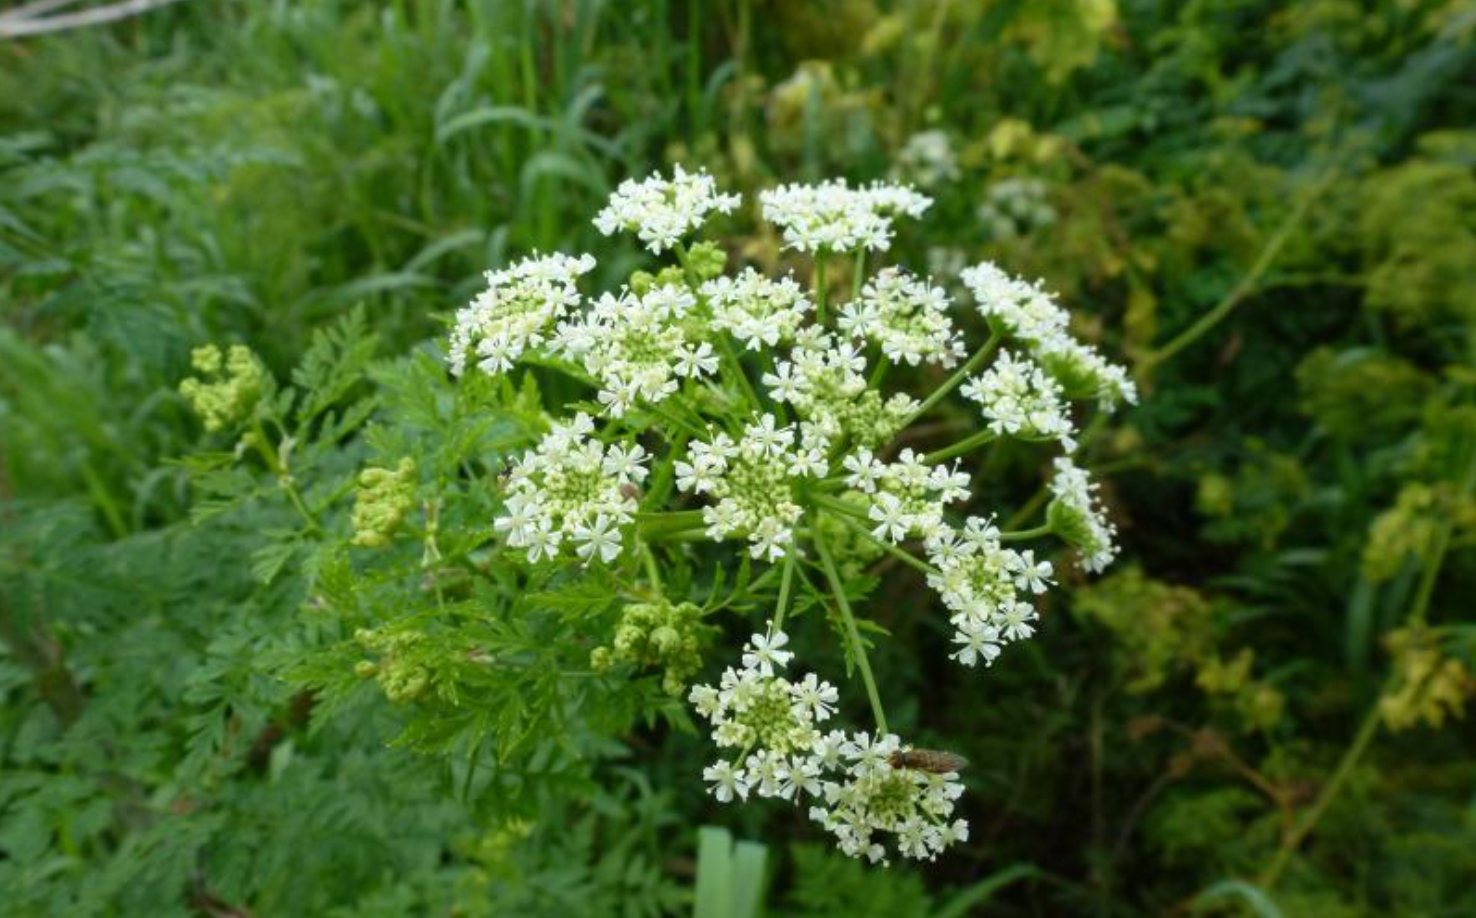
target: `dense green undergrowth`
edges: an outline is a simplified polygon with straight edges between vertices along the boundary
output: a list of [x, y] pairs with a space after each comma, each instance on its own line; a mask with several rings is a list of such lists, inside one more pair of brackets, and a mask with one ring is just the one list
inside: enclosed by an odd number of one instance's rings
[[[0, 47], [0, 890], [15, 915], [685, 914], [701, 894], [696, 829], [714, 822], [768, 847], [768, 914], [1459, 916], [1476, 909], [1476, 737], [1460, 709], [1473, 690], [1476, 478], [1476, 16], [1461, 2], [1162, 3], [1127, 1], [576, 3], [188, 3], [118, 25]], [[499, 416], [466, 423], [485, 392], [457, 393], [440, 361], [447, 319], [480, 288], [480, 272], [536, 250], [593, 251], [607, 288], [650, 262], [632, 242], [602, 238], [588, 220], [620, 180], [675, 163], [708, 168], [724, 187], [749, 193], [798, 177], [913, 180], [937, 199], [926, 235], [902, 227], [895, 253], [954, 286], [959, 268], [987, 257], [1062, 291], [1084, 337], [1126, 357], [1145, 399], [1091, 434], [1088, 450], [1126, 546], [1114, 570], [1050, 599], [1036, 640], [984, 671], [924, 666], [949, 644], [935, 597], [883, 558], [865, 613], [892, 636], [875, 650], [898, 725], [967, 756], [969, 840], [932, 865], [870, 868], [835, 855], [801, 813], [777, 803], [723, 809], [704, 796], [691, 768], [708, 753], [654, 673], [600, 682], [539, 677], [578, 668], [617, 625], [602, 609], [584, 643], [561, 641], [558, 623], [599, 605], [601, 584], [528, 588], [514, 608], [467, 597], [447, 613], [487, 624], [473, 647], [435, 648], [427, 660], [496, 650], [542, 661], [457, 699], [423, 698], [355, 666], [405, 649], [353, 639], [436, 592], [421, 580], [425, 516], [376, 553], [352, 544], [355, 474], [411, 454], [493, 452], [549, 391], [508, 389]], [[320, 394], [283, 412], [308, 527], [267, 454], [232, 468], [233, 439], [206, 432], [177, 388], [205, 342], [248, 344], [281, 384]], [[981, 509], [1008, 507], [1038, 479], [1038, 455], [1000, 443], [974, 483]], [[729, 258], [776, 270], [795, 264], [772, 230], [730, 236]], [[446, 549], [485, 537], [497, 507], [468, 483], [486, 513], [434, 520]], [[757, 613], [712, 619], [728, 638], [747, 636]]]

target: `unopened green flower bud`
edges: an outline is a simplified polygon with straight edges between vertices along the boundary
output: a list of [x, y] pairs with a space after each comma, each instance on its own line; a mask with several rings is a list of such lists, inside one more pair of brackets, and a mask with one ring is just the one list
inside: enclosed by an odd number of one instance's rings
[[649, 272], [643, 270], [639, 270], [632, 273], [629, 280], [629, 286], [631, 291], [638, 296], [645, 296], [650, 290], [655, 283], [655, 277]]
[[726, 265], [727, 253], [714, 242], [704, 241], [693, 246], [688, 255], [687, 265], [700, 282], [711, 280], [721, 275]]
[[238, 425], [249, 417], [262, 395], [265, 373], [255, 356], [247, 347], [234, 345], [224, 354], [216, 345], [205, 345], [192, 351], [192, 365], [202, 376], [188, 378], [181, 382], [179, 390], [202, 420], [206, 430], [213, 432]]
[[411, 458], [401, 460], [395, 470], [373, 467], [366, 469], [360, 474], [353, 516], [354, 534], [352, 544], [364, 547], [379, 547], [386, 545], [415, 503], [416, 480], [415, 476], [416, 466]]

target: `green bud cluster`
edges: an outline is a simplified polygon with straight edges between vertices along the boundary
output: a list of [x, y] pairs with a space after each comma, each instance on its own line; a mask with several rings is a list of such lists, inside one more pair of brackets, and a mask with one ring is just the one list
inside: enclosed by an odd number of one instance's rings
[[1417, 627], [1396, 630], [1387, 637], [1386, 643], [1394, 658], [1395, 687], [1379, 700], [1380, 713], [1391, 731], [1402, 731], [1423, 723], [1434, 728], [1440, 727], [1447, 717], [1458, 718], [1463, 717], [1465, 700], [1476, 692], [1476, 679], [1461, 661], [1444, 654], [1433, 634], [1427, 629]]
[[1435, 541], [1440, 528], [1441, 508], [1440, 496], [1436, 488], [1422, 483], [1410, 483], [1402, 488], [1393, 507], [1380, 514], [1371, 524], [1363, 552], [1362, 565], [1365, 576], [1373, 583], [1385, 581], [1397, 574], [1408, 557], [1420, 558], [1426, 555]]
[[716, 278], [723, 274], [727, 261], [727, 254], [716, 242], [704, 241], [694, 245], [688, 253], [687, 266], [699, 284]]
[[355, 672], [362, 678], [375, 678], [388, 699], [397, 703], [415, 701], [431, 684], [432, 672], [416, 652], [425, 641], [425, 635], [418, 631], [401, 631], [390, 633], [369, 629], [359, 629], [355, 634], [356, 641], [367, 650], [379, 654], [378, 661], [362, 661], [356, 665]]
[[591, 668], [604, 674], [618, 664], [631, 664], [639, 668], [664, 668], [662, 684], [664, 691], [672, 695], [680, 695], [690, 679], [701, 667], [703, 650], [717, 632], [716, 628], [702, 622], [703, 611], [693, 603], [672, 604], [664, 599], [653, 603], [636, 603], [625, 606], [611, 646], [596, 648], [591, 654]]
[[1195, 678], [1197, 686], [1209, 696], [1228, 698], [1247, 730], [1264, 730], [1273, 727], [1280, 721], [1285, 709], [1285, 697], [1274, 685], [1251, 676], [1255, 653], [1249, 648], [1245, 648], [1227, 661], [1215, 653], [1200, 661]]
[[232, 345], [226, 353], [211, 343], [192, 350], [192, 366], [201, 375], [182, 380], [179, 390], [202, 420], [206, 431], [214, 432], [237, 425], [248, 418], [261, 396], [264, 382], [264, 371], [252, 351], [243, 345]]
[[663, 286], [686, 287], [685, 272], [678, 266], [669, 266], [662, 269], [654, 275], [649, 272], [641, 270], [632, 273], [629, 282], [630, 291], [640, 297], [644, 297], [652, 290]]
[[360, 473], [352, 519], [354, 530], [352, 544], [363, 547], [374, 548], [386, 545], [415, 503], [416, 485], [416, 465], [412, 458], [403, 458], [395, 469], [370, 467]]

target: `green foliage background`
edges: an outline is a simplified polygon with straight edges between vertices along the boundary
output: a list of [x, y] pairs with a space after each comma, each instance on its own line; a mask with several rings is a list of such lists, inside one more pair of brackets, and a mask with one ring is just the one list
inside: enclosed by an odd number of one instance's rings
[[[776, 915], [1118, 915], [1454, 916], [1476, 914], [1476, 729], [1458, 716], [1476, 654], [1476, 89], [1476, 8], [1455, 0], [1152, 2], [1145, 0], [474, 2], [221, 2], [183, 4], [116, 26], [0, 45], [0, 912], [28, 915], [664, 915], [693, 909], [698, 826], [714, 822], [768, 846], [767, 912]], [[527, 594], [476, 642], [535, 661], [462, 697], [396, 705], [354, 673], [352, 630], [397, 616], [421, 548], [405, 543], [372, 567], [317, 545], [347, 539], [351, 498], [336, 487], [362, 466], [423, 449], [447, 460], [504, 442], [518, 415], [473, 424], [433, 359], [445, 316], [477, 290], [482, 270], [534, 249], [594, 251], [607, 282], [643, 263], [634, 246], [597, 236], [588, 220], [617, 181], [675, 162], [705, 166], [738, 191], [796, 179], [885, 177], [921, 130], [946, 131], [960, 168], [897, 254], [921, 264], [989, 258], [1059, 289], [1089, 336], [1125, 357], [1148, 397], [1091, 445], [1128, 548], [1112, 574], [1059, 593], [1036, 640], [985, 673], [925, 666], [947, 642], [927, 592], [884, 566], [864, 612], [892, 633], [877, 659], [908, 734], [966, 754], [972, 839], [936, 865], [871, 870], [833, 855], [800, 814], [775, 807], [722, 808], [704, 798], [693, 766], [703, 747], [647, 678], [610, 690], [558, 676], [588, 654], [557, 623], [606, 613], [599, 588]], [[211, 340], [251, 344], [280, 380], [325, 395], [294, 407], [301, 473], [324, 538], [302, 537], [272, 484], [226, 471], [177, 391], [192, 347]], [[1009, 224], [978, 210], [1001, 181], [1040, 181], [1047, 213]], [[1018, 495], [1029, 459], [1000, 450], [986, 492]], [[738, 240], [740, 257], [773, 266], [778, 242], [762, 232]], [[491, 497], [483, 517], [439, 521], [469, 540], [491, 523]], [[476, 651], [438, 645], [427, 661]], [[382, 409], [403, 423], [361, 425]]]

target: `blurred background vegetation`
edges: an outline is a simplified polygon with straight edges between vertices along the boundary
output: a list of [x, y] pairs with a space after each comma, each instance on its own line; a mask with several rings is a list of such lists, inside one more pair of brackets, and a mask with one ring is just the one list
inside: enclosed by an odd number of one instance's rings
[[[1476, 6], [1457, 0], [963, 0], [887, 4], [876, 0], [512, 0], [396, 2], [196, 0], [108, 26], [0, 43], [0, 884], [0, 912], [29, 915], [679, 915], [755, 863], [755, 849], [705, 834], [698, 873], [698, 827], [713, 822], [766, 846], [765, 911], [792, 916], [1051, 915], [1469, 916], [1476, 913], [1476, 728], [1463, 719], [1476, 643]], [[938, 198], [928, 220], [905, 230], [894, 254], [947, 280], [981, 257], [1046, 281], [1079, 316], [1082, 333], [1125, 358], [1148, 397], [1090, 445], [1127, 550], [1108, 576], [1058, 593], [1035, 640], [985, 673], [923, 666], [944, 644], [916, 578], [883, 578], [873, 612], [894, 635], [879, 659], [908, 734], [966, 754], [972, 839], [938, 864], [871, 869], [834, 855], [799, 814], [777, 807], [720, 808], [704, 797], [692, 767], [700, 740], [646, 728], [590, 746], [579, 765], [526, 776], [521, 797], [471, 790], [477, 751], [437, 759], [390, 745], [404, 714], [369, 685], [329, 719], [268, 664], [311, 638], [302, 577], [252, 573], [262, 522], [248, 515], [192, 525], [185, 455], [202, 437], [176, 389], [195, 344], [248, 342], [283, 379], [317, 330], [361, 305], [386, 359], [436, 338], [488, 268], [534, 249], [594, 251], [606, 282], [640, 264], [635, 248], [597, 236], [588, 220], [617, 181], [675, 163], [706, 166], [734, 191], [827, 176], [910, 179]], [[995, 492], [1017, 494], [1030, 458], [1005, 451], [990, 459]], [[762, 228], [736, 241], [736, 255], [770, 267], [781, 252]]]

